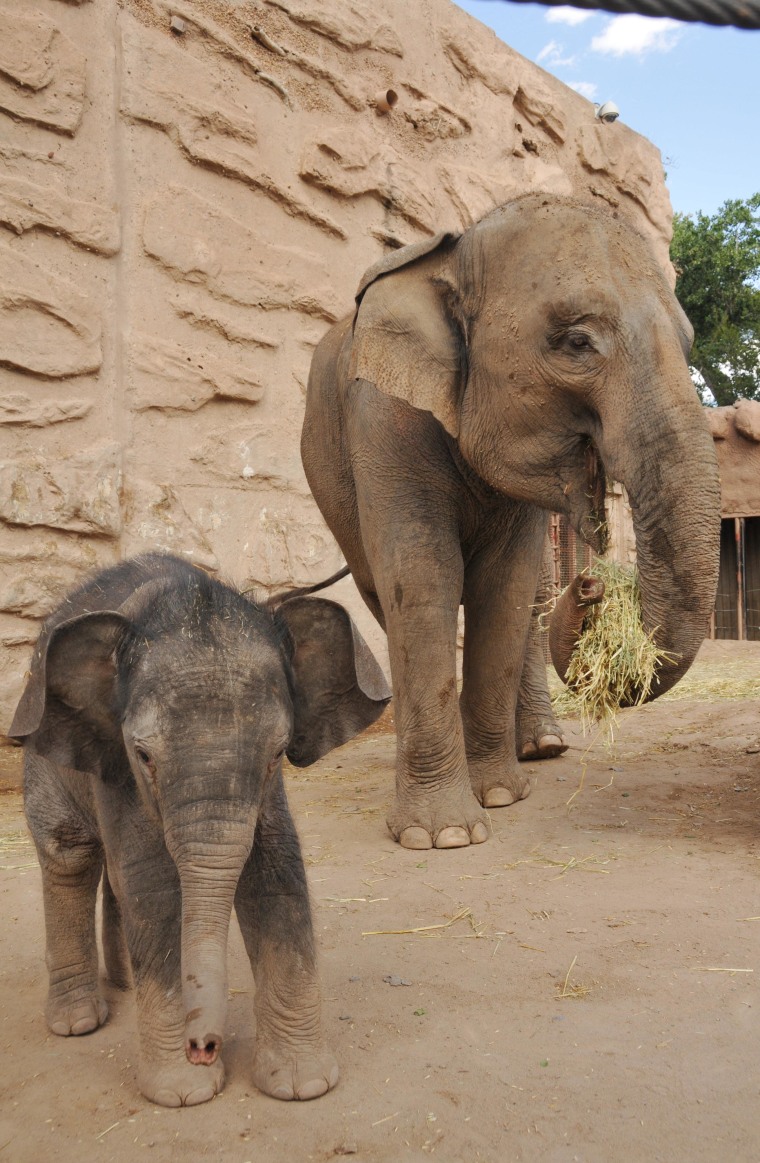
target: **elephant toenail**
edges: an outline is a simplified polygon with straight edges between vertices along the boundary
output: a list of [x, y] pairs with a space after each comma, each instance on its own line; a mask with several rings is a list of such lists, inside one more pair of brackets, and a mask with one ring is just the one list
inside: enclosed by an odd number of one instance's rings
[[493, 808], [511, 805], [516, 800], [514, 795], [507, 787], [491, 787], [484, 793], [483, 800], [483, 806], [489, 808]]
[[399, 836], [399, 843], [405, 848], [417, 850], [429, 849], [433, 847], [433, 842], [428, 832], [420, 826], [411, 826], [403, 830]]
[[441, 849], [469, 846], [470, 842], [470, 837], [466, 828], [455, 826], [444, 828], [438, 833], [435, 842], [435, 847]]

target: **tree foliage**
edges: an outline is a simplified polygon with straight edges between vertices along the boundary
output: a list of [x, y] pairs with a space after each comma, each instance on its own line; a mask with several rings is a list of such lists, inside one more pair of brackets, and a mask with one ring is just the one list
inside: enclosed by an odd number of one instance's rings
[[760, 192], [746, 200], [727, 200], [713, 216], [675, 214], [671, 258], [677, 272], [676, 294], [694, 328], [695, 335], [690, 364], [704, 402], [711, 402], [709, 392], [718, 405], [727, 405], [742, 397], [760, 400], [760, 197]]

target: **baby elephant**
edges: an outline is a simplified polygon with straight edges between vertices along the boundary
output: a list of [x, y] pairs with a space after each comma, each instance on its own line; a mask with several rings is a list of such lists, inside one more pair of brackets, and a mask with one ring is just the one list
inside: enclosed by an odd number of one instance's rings
[[10, 734], [25, 741], [25, 809], [42, 870], [49, 978], [46, 1017], [56, 1035], [87, 1034], [105, 1021], [108, 1007], [99, 992], [95, 920], [96, 889], [103, 874], [103, 944], [108, 977], [119, 986], [136, 983], [140, 1047], [139, 1088], [148, 1099], [165, 1106], [191, 1105], [210, 1100], [223, 1087], [222, 1045], [227, 995], [226, 948], [233, 901], [255, 978], [256, 1044], [252, 1075], [259, 1089], [279, 1099], [314, 1098], [336, 1085], [338, 1066], [320, 1038], [320, 1001], [309, 901], [299, 842], [287, 805], [281, 768], [283, 756], [305, 767], [376, 720], [390, 696], [381, 671], [341, 605], [299, 594], [262, 607], [177, 558], [155, 554], [129, 560], [103, 572], [71, 594], [46, 621]]

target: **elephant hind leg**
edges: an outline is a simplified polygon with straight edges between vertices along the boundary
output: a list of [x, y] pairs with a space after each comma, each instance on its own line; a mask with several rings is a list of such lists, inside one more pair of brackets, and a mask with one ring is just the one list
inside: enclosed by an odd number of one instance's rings
[[568, 749], [560, 726], [553, 713], [547, 680], [547, 672], [544, 645], [548, 634], [540, 626], [540, 617], [548, 608], [553, 589], [553, 569], [550, 543], [547, 536], [544, 543], [544, 551], [535, 599], [532, 607], [526, 653], [519, 686], [516, 714], [516, 744], [517, 756], [520, 761], [554, 758]]
[[553, 718], [549, 720], [544, 719], [538, 720], [534, 719], [527, 721], [518, 719], [518, 739], [522, 741], [518, 743], [518, 758], [520, 762], [533, 761], [554, 758], [564, 753], [568, 749], [568, 745], [558, 723]]
[[130, 961], [124, 931], [120, 906], [115, 896], [108, 874], [108, 870], [104, 867], [102, 883], [102, 941], [107, 979], [117, 988], [123, 990], [129, 989], [132, 983]]
[[516, 713], [516, 732], [515, 736], [517, 756], [520, 761], [530, 761], [553, 758], [564, 753], [568, 746], [560, 726], [553, 713], [546, 675], [546, 665], [541, 644], [531, 624], [527, 651], [519, 686]]

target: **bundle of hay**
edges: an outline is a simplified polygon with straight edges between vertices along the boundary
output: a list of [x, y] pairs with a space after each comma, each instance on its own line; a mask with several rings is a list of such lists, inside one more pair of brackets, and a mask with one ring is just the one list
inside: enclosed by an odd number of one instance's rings
[[652, 634], [645, 631], [641, 617], [640, 597], [636, 570], [612, 561], [597, 559], [587, 571], [605, 584], [605, 595], [598, 604], [589, 607], [579, 639], [570, 660], [566, 676], [567, 687], [554, 703], [559, 715], [580, 716], [584, 731], [592, 724], [602, 723], [613, 729], [620, 707], [638, 706], [647, 699], [659, 669], [670, 657], [655, 645]]

